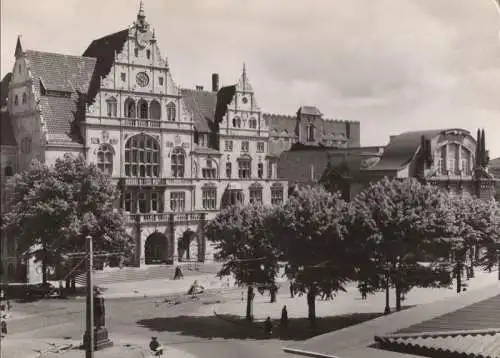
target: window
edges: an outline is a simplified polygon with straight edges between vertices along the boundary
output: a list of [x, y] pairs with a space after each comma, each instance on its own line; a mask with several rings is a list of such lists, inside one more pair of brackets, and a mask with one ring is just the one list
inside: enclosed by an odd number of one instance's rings
[[446, 150], [445, 146], [443, 146], [437, 150], [435, 154], [435, 165], [437, 172], [438, 175], [446, 175], [446, 164], [445, 160]]
[[233, 120], [233, 127], [236, 128], [241, 128], [241, 119], [238, 117], [234, 117]]
[[263, 178], [263, 163], [258, 163], [258, 178], [261, 179]]
[[142, 134], [129, 138], [125, 145], [125, 175], [131, 177], [159, 177], [159, 145], [155, 138]]
[[147, 204], [146, 193], [142, 192], [138, 193], [138, 209], [140, 213], [146, 213], [148, 212], [147, 208]]
[[204, 168], [202, 168], [202, 174], [203, 178], [208, 179], [215, 179], [216, 177], [216, 168], [212, 160], [208, 159], [206, 162], [206, 167]]
[[273, 177], [273, 164], [270, 160], [268, 163], [268, 173], [267, 177], [270, 179], [274, 178]]
[[283, 191], [284, 193], [283, 186], [280, 184], [276, 183], [271, 186], [271, 204], [274, 205], [278, 205], [283, 203]]
[[140, 118], [147, 119], [148, 117], [148, 102], [143, 99], [141, 99], [138, 103], [139, 112], [139, 116]]
[[215, 210], [217, 207], [217, 191], [215, 186], [206, 186], [202, 188], [202, 205], [203, 209], [210, 210]]
[[136, 49], [135, 47], [134, 52], [135, 57], [138, 57], [139, 51], [137, 47]]
[[242, 141], [241, 146], [241, 151], [244, 152], [248, 152], [249, 150], [249, 142], [247, 141]]
[[126, 192], [125, 194], [124, 201], [125, 211], [130, 212], [132, 212], [133, 211], [132, 206], [132, 193], [130, 192]]
[[176, 105], [172, 102], [171, 102], [167, 104], [167, 120], [170, 121], [175, 121], [176, 119]]
[[457, 174], [459, 170], [458, 163], [458, 153], [459, 153], [458, 149], [459, 149], [457, 144], [453, 143], [448, 146], [448, 149], [447, 158], [448, 164], [447, 169], [449, 174], [453, 175]]
[[471, 156], [469, 151], [464, 147], [462, 147], [461, 150], [461, 169], [463, 174], [466, 175], [470, 175], [471, 170], [470, 166], [470, 162]]
[[125, 117], [131, 118], [135, 118], [136, 116], [136, 110], [135, 101], [129, 98], [125, 99], [124, 108]]
[[253, 129], [256, 129], [257, 127], [257, 120], [255, 118], [251, 118], [249, 121], [249, 127]]
[[181, 212], [185, 211], [185, 192], [171, 192], [170, 195], [170, 203], [171, 211], [176, 212]]
[[19, 100], [18, 95], [15, 95], [14, 102], [15, 105], [18, 105], [19, 104]]
[[126, 81], [126, 73], [122, 72], [121, 73], [121, 81], [124, 82]]
[[23, 138], [21, 142], [21, 151], [24, 153], [30, 153], [31, 151], [31, 146], [32, 142], [31, 138]]
[[146, 52], [147, 59], [150, 59], [151, 55], [151, 51], [148, 49]]
[[227, 178], [231, 178], [232, 174], [232, 164], [231, 162], [227, 162], [226, 165], [226, 176]]
[[239, 165], [238, 174], [240, 179], [247, 179], [251, 177], [251, 161], [248, 159], [239, 159], [238, 163]]
[[113, 170], [113, 148], [106, 144], [102, 144], [99, 148], [97, 152], [97, 166], [99, 170], [105, 174], [110, 175], [112, 174]]
[[161, 106], [159, 102], [155, 100], [153, 100], [150, 105], [150, 117], [151, 119], [160, 120], [161, 118]]
[[107, 103], [107, 113], [108, 117], [116, 117], [117, 115], [117, 101], [113, 96], [106, 101]]
[[158, 192], [151, 192], [151, 211], [157, 212], [161, 212], [160, 207], [160, 193]]
[[233, 148], [233, 141], [231, 140], [226, 140], [225, 143], [225, 151], [228, 152], [232, 152]]
[[4, 176], [7, 177], [13, 176], [13, 170], [12, 166], [6, 166], [4, 169]]
[[263, 153], [265, 149], [264, 142], [258, 142], [257, 145], [257, 152], [259, 153]]
[[162, 86], [163, 86], [163, 77], [159, 77], [159, 85]]
[[249, 189], [249, 197], [250, 203], [253, 203], [262, 202], [262, 187], [259, 185], [251, 185]]
[[183, 178], [184, 176], [185, 159], [183, 150], [178, 147], [173, 150], [171, 157], [171, 164], [172, 176], [176, 178]]
[[27, 100], [27, 96], [26, 93], [23, 93], [22, 96], [22, 104], [26, 104]]
[[198, 138], [198, 142], [199, 146], [204, 147], [206, 146], [205, 135], [206, 134], [199, 134]]
[[315, 139], [314, 126], [311, 124], [310, 124], [306, 126], [306, 131], [307, 141], [314, 141]]
[[18, 64], [18, 72], [21, 73], [21, 64]]

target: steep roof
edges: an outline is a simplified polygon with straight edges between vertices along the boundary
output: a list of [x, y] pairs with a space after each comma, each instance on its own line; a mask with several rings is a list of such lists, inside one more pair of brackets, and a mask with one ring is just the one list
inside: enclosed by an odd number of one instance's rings
[[[84, 115], [84, 104], [83, 99], [88, 91], [91, 78], [94, 71], [96, 60], [92, 58], [28, 50], [25, 54], [27, 63], [32, 75], [36, 95], [40, 100], [39, 105], [48, 130], [48, 140], [52, 142], [69, 143], [82, 143], [82, 138], [75, 125], [75, 121]], [[50, 94], [45, 91], [56, 91], [59, 95]]]
[[448, 357], [459, 357], [463, 356], [481, 358], [498, 357], [500, 352], [500, 309], [500, 295], [484, 300], [455, 311], [407, 328], [393, 334], [381, 337], [377, 337], [377, 341], [381, 344], [383, 348], [408, 353], [421, 353], [431, 357], [440, 357], [444, 354]]
[[277, 171], [279, 179], [287, 179], [291, 184], [298, 183], [310, 183], [317, 182], [322, 176], [328, 164], [329, 156], [327, 151], [296, 150], [298, 151], [286, 151], [281, 154], [279, 158]]
[[182, 89], [182, 96], [188, 110], [192, 113], [195, 124], [195, 128], [200, 132], [210, 132], [210, 123], [214, 120], [217, 101], [217, 93], [215, 92], [202, 91], [198, 90]]
[[314, 106], [301, 106], [298, 111], [299, 114], [312, 115], [318, 116], [322, 116], [322, 114], [319, 110], [319, 109]]
[[6, 74], [0, 83], [0, 108], [6, 105], [8, 96], [9, 85], [12, 77], [12, 73], [8, 72], [10, 73]]
[[421, 137], [424, 136], [429, 139], [435, 137], [444, 131], [442, 129], [436, 130], [415, 131], [405, 132], [390, 139], [390, 143], [386, 147], [380, 161], [375, 165], [364, 170], [368, 171], [392, 171], [401, 169], [410, 162], [410, 161], [414, 156], [419, 148], [421, 143]]
[[92, 82], [89, 91], [89, 100], [92, 101], [99, 90], [101, 77], [108, 75], [115, 60], [115, 53], [121, 53], [128, 36], [129, 30], [126, 29], [121, 31], [111, 34], [95, 40], [88, 47], [83, 54], [83, 56], [88, 57], [95, 58], [96, 60], [95, 70], [93, 74]]
[[262, 113], [263, 118], [268, 121], [269, 125], [270, 133], [271, 136], [275, 136], [294, 137], [296, 128], [297, 120], [296, 116], [277, 114]]
[[8, 111], [4, 110], [0, 110], [0, 145], [4, 146], [15, 146], [17, 145], [12, 125], [12, 122]]

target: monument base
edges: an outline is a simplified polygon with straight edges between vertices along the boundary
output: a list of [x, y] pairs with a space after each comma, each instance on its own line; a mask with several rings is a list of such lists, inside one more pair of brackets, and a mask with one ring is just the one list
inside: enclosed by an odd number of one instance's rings
[[[108, 330], [104, 327], [100, 327], [98, 328], [94, 328], [94, 349], [95, 351], [103, 349], [109, 347], [113, 346], [113, 342], [109, 339]], [[89, 342], [88, 332], [85, 332], [83, 339], [83, 348], [87, 348], [89, 344], [88, 340]]]

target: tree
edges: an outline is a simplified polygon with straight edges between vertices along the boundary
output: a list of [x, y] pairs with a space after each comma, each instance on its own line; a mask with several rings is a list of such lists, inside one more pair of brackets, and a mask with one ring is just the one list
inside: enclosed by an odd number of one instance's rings
[[93, 164], [86, 164], [84, 157], [66, 154], [63, 158], [58, 159], [52, 168], [35, 160], [27, 170], [15, 176], [12, 183], [13, 201], [9, 211], [4, 216], [3, 230], [10, 237], [18, 237], [20, 250], [24, 252], [28, 251], [37, 260], [42, 262], [42, 274], [43, 282], [47, 282], [47, 268], [65, 261], [66, 254], [85, 251], [85, 237], [90, 234], [94, 239], [94, 246], [97, 251], [119, 252], [124, 256], [131, 256], [134, 251], [134, 240], [126, 233], [123, 213], [113, 207], [119, 195], [116, 186]]
[[281, 255], [270, 239], [269, 228], [266, 224], [266, 220], [272, 209], [257, 203], [246, 206], [230, 206], [219, 213], [205, 228], [205, 233], [208, 240], [215, 243], [216, 257], [224, 261], [222, 268], [218, 273], [219, 277], [233, 275], [237, 285], [248, 285], [246, 320], [253, 320], [252, 306], [254, 295], [254, 286], [270, 288], [275, 284], [276, 275], [278, 271], [278, 259]]
[[338, 193], [329, 193], [322, 187], [313, 187], [301, 188], [282, 206], [276, 207], [269, 218], [268, 226], [273, 228], [273, 240], [280, 249], [288, 262], [287, 273], [289, 279], [293, 280], [296, 288], [300, 294], [306, 293], [310, 321], [313, 326], [316, 320], [315, 307], [315, 299], [318, 294], [323, 294], [330, 299], [337, 291], [344, 291], [344, 285], [353, 273], [353, 266], [348, 257], [348, 242], [346, 238], [346, 227], [344, 221], [344, 216], [347, 206]]
[[[422, 184], [413, 178], [404, 180], [384, 178], [380, 181], [372, 184], [358, 195], [351, 203], [349, 225], [350, 239], [361, 263], [357, 278], [375, 283], [374, 289], [378, 289], [377, 284], [387, 285], [387, 282], [392, 283], [396, 290], [396, 308], [401, 310], [401, 295], [415, 286], [449, 285], [449, 280], [444, 272], [447, 268], [437, 264], [439, 253], [436, 249], [436, 240], [448, 232], [454, 221], [452, 212], [448, 209], [446, 193], [434, 186]], [[419, 263], [424, 260], [437, 263], [423, 266]], [[387, 276], [386, 283], [376, 276]]]

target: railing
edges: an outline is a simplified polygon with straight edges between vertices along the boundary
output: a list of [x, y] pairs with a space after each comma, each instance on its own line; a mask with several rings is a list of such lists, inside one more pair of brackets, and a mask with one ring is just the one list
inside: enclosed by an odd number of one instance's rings
[[148, 213], [126, 214], [125, 219], [127, 223], [133, 223], [137, 222], [137, 218], [139, 218], [139, 221], [143, 223], [147, 223], [170, 222], [170, 216], [173, 215], [174, 223], [196, 222], [202, 220], [203, 213], [199, 212], [188, 212], [184, 213]]
[[131, 118], [127, 118], [123, 121], [126, 126], [143, 127], [156, 128], [160, 128], [160, 123], [161, 123], [159, 119], [154, 120], [150, 119]]
[[161, 185], [165, 185], [167, 184], [167, 180], [166, 178], [144, 177], [128, 177], [123, 179], [125, 179], [125, 185], [133, 186], [134, 185], [140, 185], [138, 186], [147, 185], [151, 185], [156, 186]]

